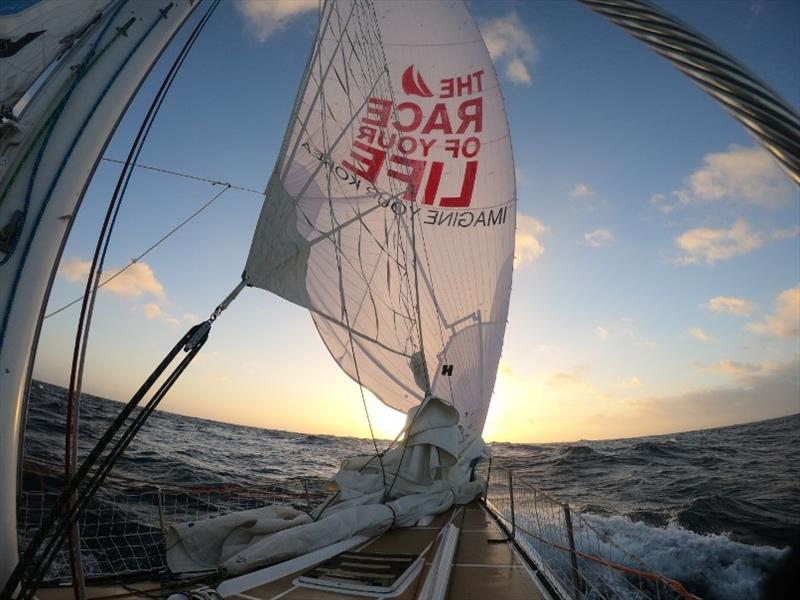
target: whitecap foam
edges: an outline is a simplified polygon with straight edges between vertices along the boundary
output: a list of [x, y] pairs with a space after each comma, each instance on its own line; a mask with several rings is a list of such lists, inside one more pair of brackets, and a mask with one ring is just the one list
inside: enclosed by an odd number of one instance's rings
[[[736, 542], [721, 534], [698, 534], [673, 523], [663, 528], [654, 527], [619, 516], [607, 517], [586, 514], [582, 517], [593, 527], [606, 536], [626, 552], [642, 559], [650, 568], [668, 577], [678, 580], [693, 593], [708, 599], [747, 600], [758, 597], [765, 578], [788, 550], [765, 546], [757, 546]], [[637, 566], [621, 552], [614, 551], [612, 556], [603, 556], [610, 561]]]

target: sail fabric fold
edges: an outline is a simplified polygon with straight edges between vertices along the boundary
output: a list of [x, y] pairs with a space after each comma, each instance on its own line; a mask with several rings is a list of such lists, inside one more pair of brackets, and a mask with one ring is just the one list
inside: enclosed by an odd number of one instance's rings
[[311, 522], [311, 518], [305, 513], [291, 507], [276, 505], [228, 514], [204, 521], [202, 527], [195, 527], [195, 521], [173, 525], [167, 530], [166, 539], [170, 567], [173, 572], [183, 572], [215, 569], [236, 554], [255, 545], [279, 531]]
[[508, 127], [499, 84], [478, 28], [461, 0], [441, 2], [343, 0], [325, 2], [320, 13], [319, 30], [266, 195], [245, 268], [249, 282], [308, 309], [323, 341], [340, 368], [390, 406], [406, 413], [432, 394], [455, 406], [464, 436], [479, 436], [484, 424], [502, 348], [512, 276], [515, 217], [515, 180]]
[[4, 0], [0, 5], [0, 109], [11, 109], [47, 67], [62, 53], [71, 47], [73, 41], [87, 29], [107, 6], [111, 4], [112, 0], [82, 0], [78, 2], [71, 0]]
[[357, 456], [345, 461], [335, 478], [339, 491], [332, 499], [308, 515], [289, 507], [268, 507], [200, 521], [171, 526], [167, 534], [167, 562], [173, 574], [222, 568], [229, 574], [241, 574], [257, 568], [275, 564], [358, 535], [371, 536], [380, 534], [392, 527], [411, 527], [424, 517], [442, 513], [455, 504], [465, 504], [471, 501], [484, 489], [486, 481], [472, 478], [472, 468], [478, 458], [484, 455], [485, 447], [479, 437], [463, 443], [457, 426], [459, 414], [452, 406], [436, 398], [430, 398], [409, 413], [404, 444], [384, 454], [382, 467], [376, 456]]

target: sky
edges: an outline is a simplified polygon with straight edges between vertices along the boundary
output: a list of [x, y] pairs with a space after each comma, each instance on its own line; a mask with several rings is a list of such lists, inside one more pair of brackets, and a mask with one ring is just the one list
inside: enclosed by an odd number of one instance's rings
[[[800, 412], [800, 191], [743, 128], [688, 79], [638, 41], [577, 2], [496, 2], [469, 2], [501, 78], [510, 123], [518, 185], [517, 261], [504, 349], [484, 436], [487, 441], [541, 442], [630, 437], [720, 426]], [[262, 191], [274, 163], [315, 30], [317, 0], [262, 2], [223, 1], [193, 49], [168, 96], [138, 162]], [[331, 360], [306, 311], [261, 290], [248, 288], [216, 323], [209, 342], [160, 407], [168, 411], [266, 428], [366, 437], [370, 434], [358, 388]], [[207, 316], [239, 280], [261, 205], [259, 193], [230, 189], [196, 218], [99, 293], [85, 371], [85, 392], [126, 401], [185, 330]], [[741, 61], [796, 108], [800, 105], [800, 3], [751, 1], [659, 3]], [[106, 263], [106, 274], [123, 266], [218, 193], [220, 186], [137, 169], [123, 205]], [[86, 195], [63, 256], [49, 304], [49, 312], [80, 296], [104, 210], [121, 167], [102, 161]], [[36, 379], [66, 384], [79, 306], [75, 306], [45, 320], [34, 371]], [[120, 160], [176, 50], [170, 48], [153, 71], [104, 154]], [[404, 418], [368, 394], [367, 403], [378, 437], [393, 438]]]

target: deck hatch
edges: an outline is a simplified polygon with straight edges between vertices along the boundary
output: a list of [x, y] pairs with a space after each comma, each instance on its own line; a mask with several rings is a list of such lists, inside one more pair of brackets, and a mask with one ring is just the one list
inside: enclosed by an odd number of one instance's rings
[[344, 592], [368, 592], [382, 594], [390, 594], [401, 589], [421, 562], [421, 557], [416, 554], [396, 554], [357, 552], [344, 552], [318, 565], [302, 574], [295, 583], [300, 586]]

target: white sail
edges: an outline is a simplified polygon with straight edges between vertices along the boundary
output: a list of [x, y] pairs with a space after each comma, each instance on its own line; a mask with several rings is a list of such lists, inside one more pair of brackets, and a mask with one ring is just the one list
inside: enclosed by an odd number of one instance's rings
[[430, 393], [456, 406], [465, 434], [481, 435], [501, 353], [511, 284], [515, 219], [515, 182], [508, 126], [499, 85], [481, 35], [463, 3], [403, 0], [375, 3], [350, 0], [324, 3], [318, 35], [271, 180], [246, 265], [248, 281], [309, 309], [323, 341], [341, 368], [391, 407], [407, 412]]
[[59, 54], [70, 48], [75, 39], [95, 20], [111, 0], [4, 0], [0, 5], [0, 106], [9, 109], [23, 96], [36, 79]]

